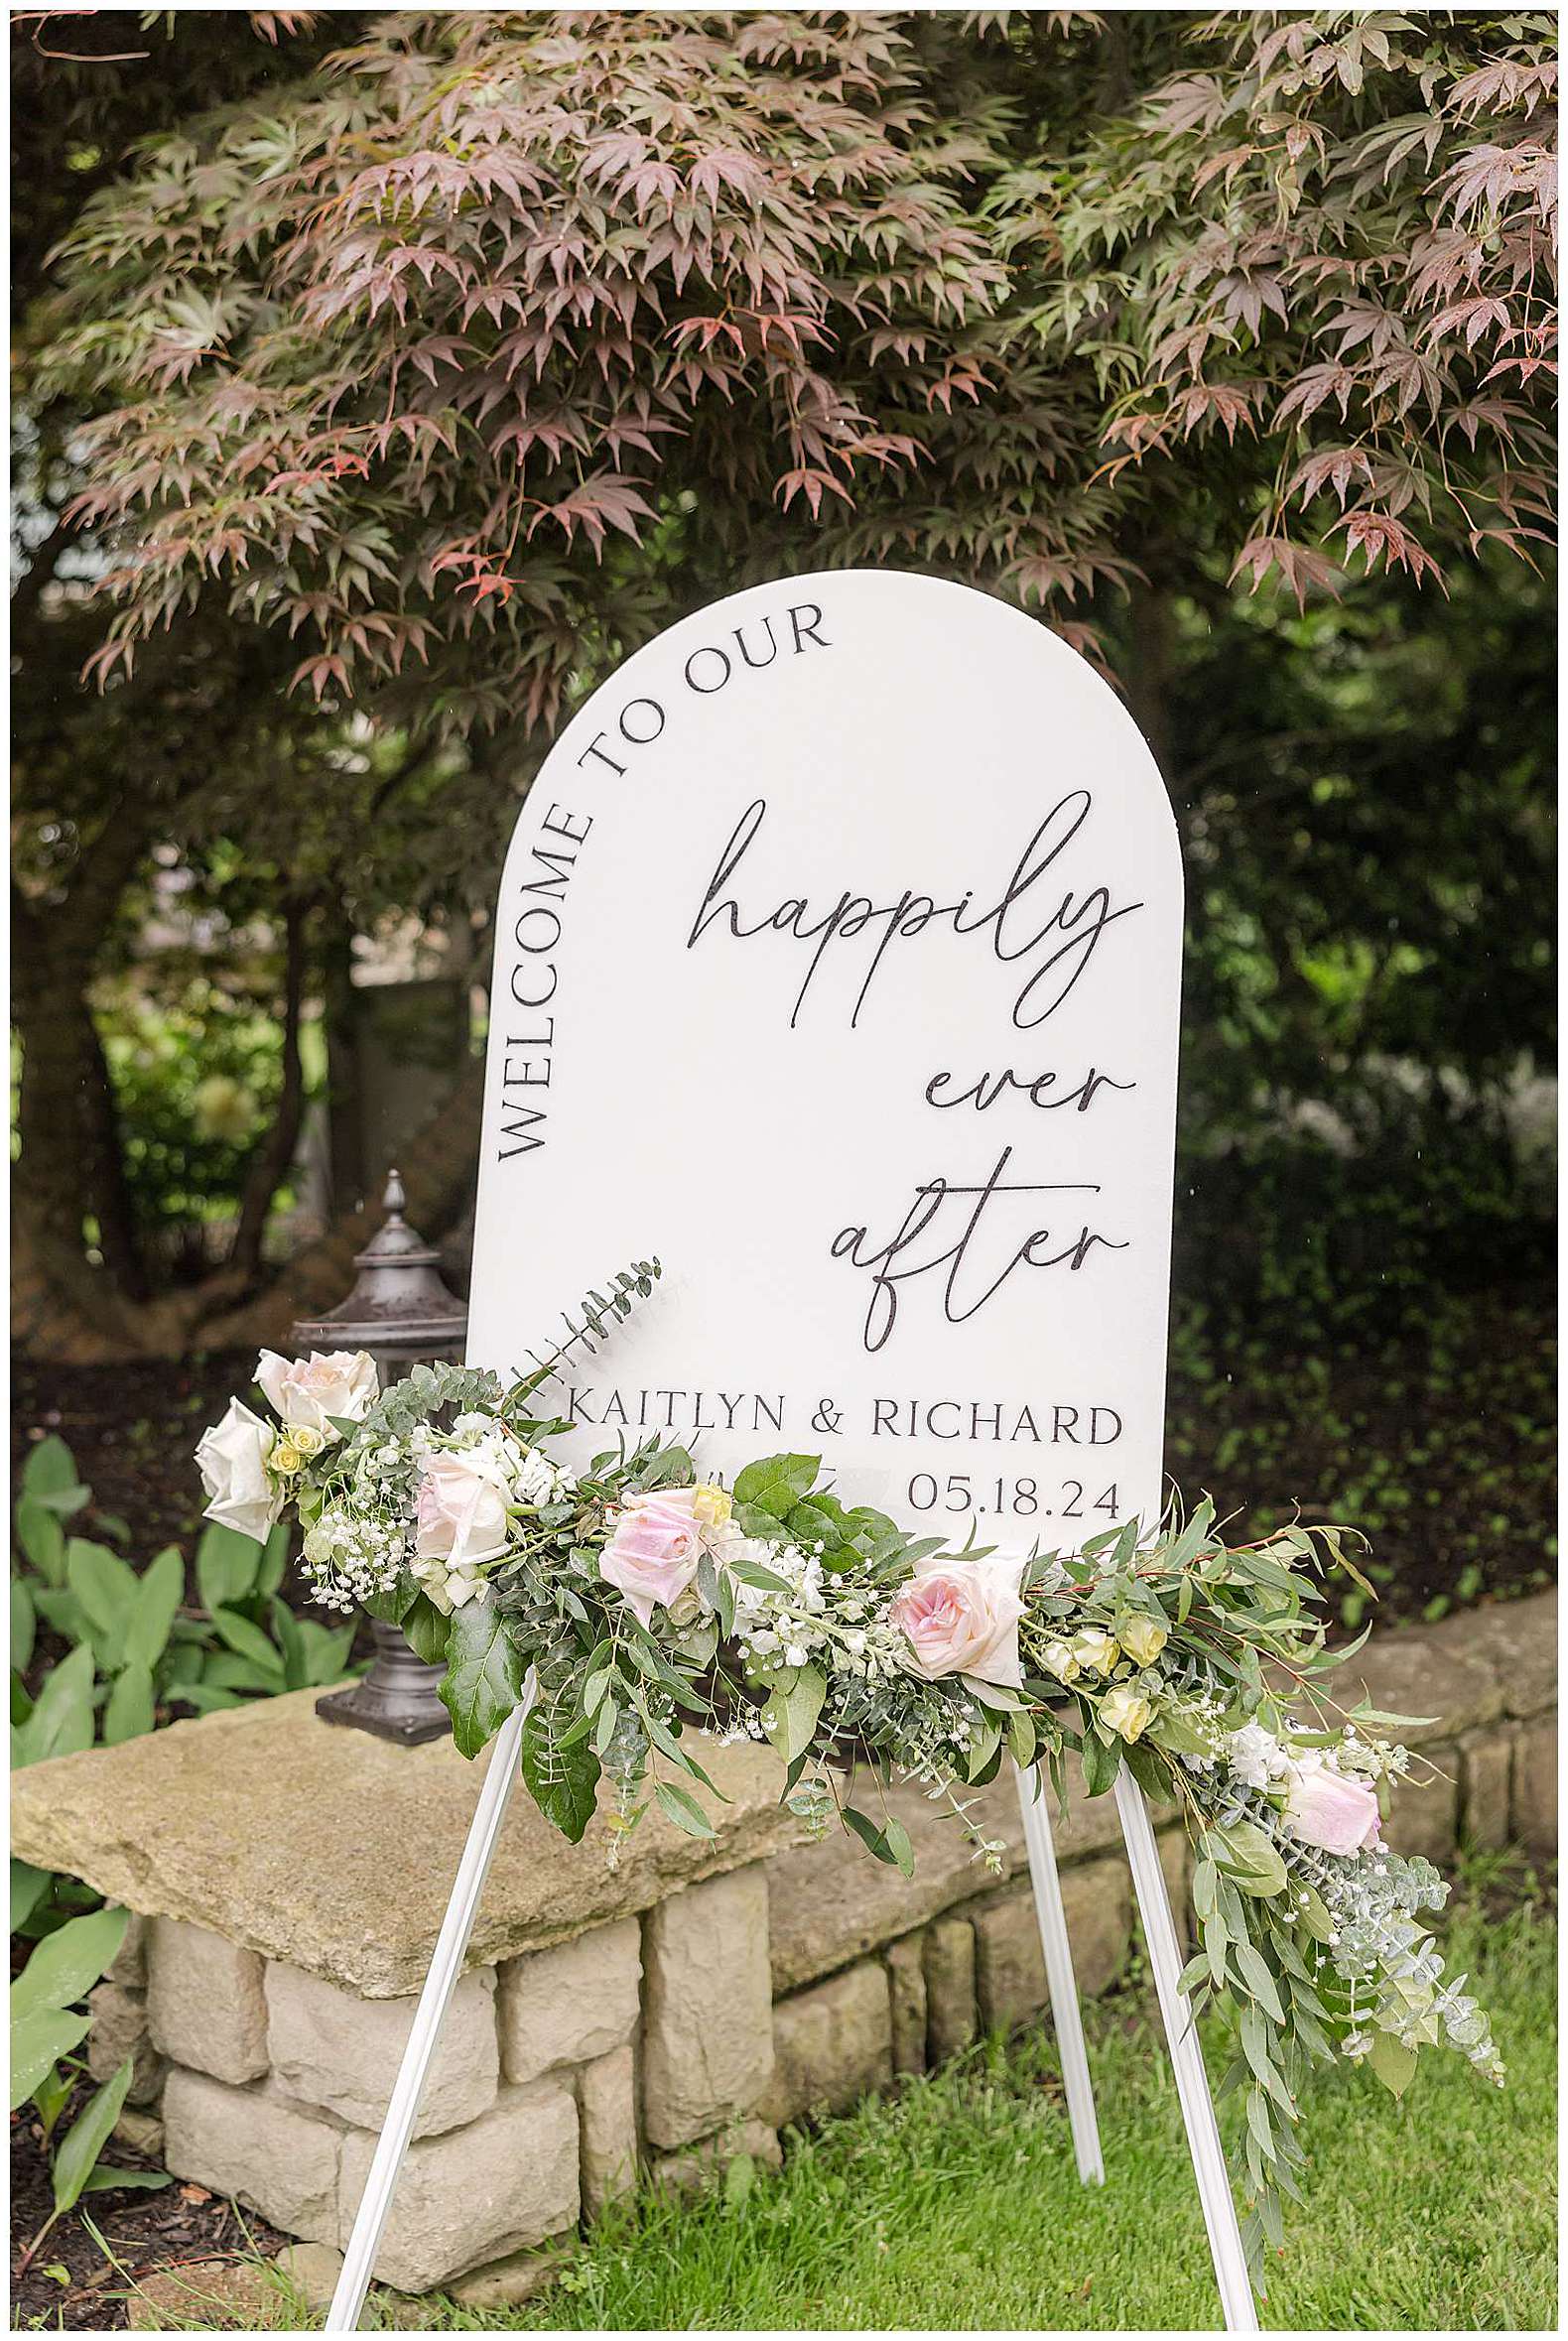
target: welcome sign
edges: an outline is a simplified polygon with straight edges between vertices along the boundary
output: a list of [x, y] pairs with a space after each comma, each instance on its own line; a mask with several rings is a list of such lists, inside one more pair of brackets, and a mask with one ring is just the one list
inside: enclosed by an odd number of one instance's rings
[[1182, 908], [1179, 848], [1165, 790], [1144, 742], [1109, 685], [1038, 623], [980, 592], [918, 576], [846, 572], [783, 581], [729, 597], [674, 627], [634, 655], [571, 721], [536, 780], [508, 852], [497, 917], [468, 1357], [507, 1374], [549, 1346], [580, 1299], [631, 1258], [660, 1256], [664, 1281], [595, 1359], [566, 1367], [545, 1395], [572, 1423], [576, 1459], [659, 1434], [723, 1474], [778, 1448], [823, 1454], [849, 1497], [962, 1539], [1063, 1548], [1160, 1502]]

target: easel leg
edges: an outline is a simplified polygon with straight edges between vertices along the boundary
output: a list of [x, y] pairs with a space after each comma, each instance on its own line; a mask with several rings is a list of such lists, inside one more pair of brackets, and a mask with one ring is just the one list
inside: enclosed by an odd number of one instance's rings
[[1079, 2177], [1084, 2184], [1103, 2184], [1105, 2174], [1081, 2013], [1045, 1792], [1036, 1793], [1028, 1775], [1014, 1766], [1036, 1909]]
[[1257, 2332], [1256, 2311], [1203, 2056], [1190, 2006], [1178, 1983], [1183, 1963], [1155, 1838], [1142, 1792], [1123, 1767], [1116, 1776], [1115, 1793], [1148, 1954], [1153, 1972], [1228, 2332]]
[[327, 2333], [357, 2333], [374, 2263], [439, 2036], [465, 1955], [499, 1831], [518, 1777], [521, 1734], [536, 1688], [531, 1674], [522, 1699], [498, 1734], [358, 2210], [325, 2328]]

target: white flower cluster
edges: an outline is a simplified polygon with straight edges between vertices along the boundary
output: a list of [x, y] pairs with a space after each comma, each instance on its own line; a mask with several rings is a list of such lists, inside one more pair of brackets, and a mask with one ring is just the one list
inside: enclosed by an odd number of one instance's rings
[[326, 1506], [318, 1520], [306, 1530], [303, 1542], [304, 1566], [313, 1583], [315, 1598], [326, 1608], [347, 1613], [374, 1597], [392, 1591], [408, 1553], [407, 1523], [343, 1504]]
[[[908, 1644], [902, 1632], [888, 1622], [884, 1598], [851, 1576], [828, 1576], [817, 1551], [738, 1536], [723, 1544], [719, 1557], [731, 1577], [735, 1598], [735, 1637], [743, 1657], [765, 1671], [821, 1662], [830, 1674], [869, 1680], [899, 1675], [908, 1663]], [[749, 1585], [733, 1573], [736, 1562], [756, 1564], [783, 1582], [785, 1590], [776, 1592]]]
[[1243, 1785], [1265, 1792], [1286, 1776], [1289, 1766], [1289, 1758], [1283, 1746], [1276, 1736], [1254, 1720], [1247, 1723], [1230, 1735], [1228, 1753], [1232, 1772]]

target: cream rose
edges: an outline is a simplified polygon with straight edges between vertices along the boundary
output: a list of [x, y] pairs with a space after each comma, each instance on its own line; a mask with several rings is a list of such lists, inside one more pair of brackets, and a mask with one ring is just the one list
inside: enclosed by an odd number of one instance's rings
[[1104, 1678], [1111, 1674], [1120, 1653], [1118, 1643], [1107, 1630], [1097, 1627], [1087, 1627], [1075, 1635], [1069, 1645], [1082, 1672]]
[[426, 1463], [416, 1494], [416, 1560], [440, 1560], [449, 1572], [461, 1575], [501, 1556], [510, 1540], [507, 1510], [508, 1483], [496, 1458], [484, 1448], [434, 1452]]
[[932, 1556], [917, 1565], [914, 1579], [900, 1591], [889, 1609], [889, 1623], [902, 1630], [910, 1646], [909, 1669], [930, 1681], [957, 1674], [1015, 1689], [1021, 1685], [1017, 1627], [1023, 1610], [1020, 1589], [1024, 1563], [999, 1555], [970, 1561]]
[[1066, 1640], [1056, 1639], [1045, 1645], [1040, 1654], [1042, 1664], [1049, 1673], [1065, 1686], [1071, 1684], [1079, 1677], [1081, 1670], [1078, 1657]]
[[337, 1438], [332, 1419], [361, 1421], [379, 1394], [375, 1364], [366, 1352], [314, 1353], [306, 1360], [289, 1360], [269, 1351], [262, 1351], [254, 1377], [283, 1423], [316, 1431], [325, 1440]]
[[1130, 1745], [1138, 1740], [1152, 1719], [1152, 1706], [1149, 1700], [1127, 1684], [1112, 1686], [1098, 1703], [1098, 1714], [1101, 1720], [1124, 1742]]
[[1137, 1613], [1129, 1616], [1117, 1624], [1116, 1637], [1127, 1656], [1139, 1667], [1150, 1665], [1159, 1655], [1168, 1640], [1168, 1627], [1145, 1614]]
[[207, 1497], [204, 1516], [262, 1544], [283, 1510], [285, 1496], [267, 1469], [276, 1438], [272, 1428], [237, 1399], [232, 1399], [221, 1421], [204, 1432], [195, 1454]]

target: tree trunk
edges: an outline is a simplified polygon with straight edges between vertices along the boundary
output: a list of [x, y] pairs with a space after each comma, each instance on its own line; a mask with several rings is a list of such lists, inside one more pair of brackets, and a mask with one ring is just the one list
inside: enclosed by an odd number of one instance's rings
[[361, 1144], [361, 1106], [352, 969], [352, 928], [346, 923], [333, 921], [323, 951], [324, 1001], [323, 1012], [327, 1056], [328, 1140], [332, 1218], [357, 1207], [365, 1192]]
[[1134, 581], [1129, 589], [1129, 651], [1124, 678], [1128, 706], [1174, 798], [1176, 780], [1174, 743], [1171, 730], [1169, 696], [1175, 641], [1174, 615], [1169, 594], [1158, 585]]
[[127, 1182], [113, 1088], [87, 992], [104, 928], [145, 846], [141, 833], [116, 821], [84, 855], [76, 878], [61, 900], [38, 905], [13, 892], [14, 972], [13, 1014], [22, 1052], [18, 1122], [19, 1151], [12, 1181], [20, 1215], [49, 1242], [83, 1256], [87, 1219], [96, 1222], [96, 1247], [115, 1286], [130, 1299], [145, 1298], [147, 1283]]
[[299, 1138], [304, 1105], [304, 1074], [299, 1044], [305, 981], [307, 907], [294, 899], [285, 911], [285, 963], [281, 1092], [273, 1123], [250, 1161], [227, 1266], [250, 1279], [259, 1272], [266, 1229], [278, 1187], [292, 1163]]

